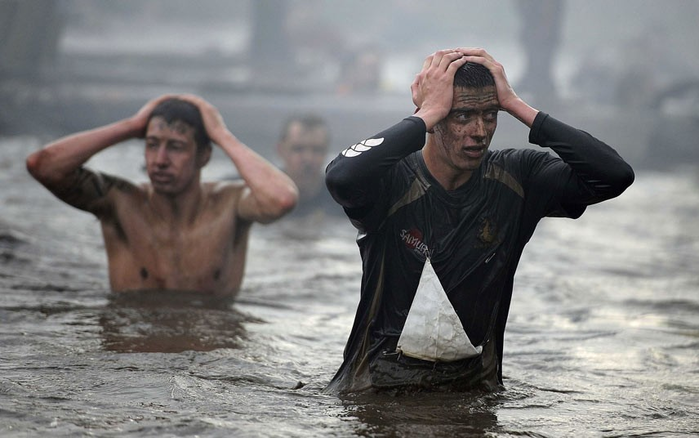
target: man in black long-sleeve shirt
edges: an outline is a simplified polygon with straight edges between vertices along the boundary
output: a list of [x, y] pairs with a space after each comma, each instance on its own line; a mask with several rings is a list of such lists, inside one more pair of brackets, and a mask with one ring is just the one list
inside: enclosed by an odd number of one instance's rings
[[[340, 203], [359, 232], [357, 239], [363, 262], [361, 298], [342, 364], [329, 386], [329, 390], [347, 390], [398, 388], [445, 389], [498, 388], [502, 383], [503, 342], [515, 271], [523, 250], [540, 219], [547, 216], [579, 217], [588, 205], [618, 196], [634, 181], [633, 170], [610, 146], [529, 106], [512, 90], [502, 66], [483, 49], [464, 48], [439, 51], [428, 57], [411, 88], [417, 112], [396, 125], [343, 151], [326, 169], [326, 183], [335, 200]], [[531, 149], [488, 150], [502, 109], [530, 127], [529, 142], [553, 150], [559, 157]]]

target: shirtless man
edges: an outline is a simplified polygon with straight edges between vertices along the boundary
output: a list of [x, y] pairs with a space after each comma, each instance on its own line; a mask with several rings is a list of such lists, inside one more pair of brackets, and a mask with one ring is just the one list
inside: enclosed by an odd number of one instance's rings
[[[161, 96], [149, 102], [131, 117], [105, 126], [61, 138], [29, 156], [26, 161], [29, 172], [58, 198], [75, 207], [92, 213], [100, 220], [108, 259], [110, 284], [113, 291], [154, 290], [193, 291], [234, 298], [242, 282], [249, 230], [253, 222], [268, 223], [281, 217], [295, 206], [298, 198], [297, 188], [290, 178], [241, 142], [229, 131], [217, 109], [196, 95]], [[86, 169], [83, 164], [95, 154], [122, 141], [145, 136], [145, 166], [151, 182], [138, 185], [120, 178]], [[212, 150], [210, 140], [220, 146], [233, 162], [242, 178], [242, 182], [201, 182], [201, 169], [209, 161]]]

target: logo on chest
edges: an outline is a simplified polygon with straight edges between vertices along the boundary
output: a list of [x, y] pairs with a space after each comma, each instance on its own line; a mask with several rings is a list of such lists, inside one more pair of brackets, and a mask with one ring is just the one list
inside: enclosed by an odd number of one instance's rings
[[481, 247], [489, 247], [494, 245], [500, 243], [501, 238], [499, 237], [500, 231], [498, 224], [495, 220], [487, 217], [482, 217], [479, 222], [479, 225], [477, 235]]
[[404, 243], [406, 247], [410, 250], [418, 252], [427, 258], [429, 250], [427, 244], [423, 240], [423, 236], [421, 231], [415, 228], [413, 228], [409, 230], [404, 229], [400, 231], [400, 236]]

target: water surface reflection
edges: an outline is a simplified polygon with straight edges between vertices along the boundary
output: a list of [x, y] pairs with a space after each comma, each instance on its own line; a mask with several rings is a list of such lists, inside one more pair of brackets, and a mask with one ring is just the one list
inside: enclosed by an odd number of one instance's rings
[[263, 321], [236, 310], [231, 299], [208, 296], [194, 293], [163, 291], [147, 291], [110, 294], [108, 303], [99, 315], [103, 348], [109, 351], [120, 352], [148, 352], [177, 353], [190, 350], [195, 351], [209, 351], [221, 348], [240, 348], [247, 335], [243, 324]]
[[[22, 159], [40, 143], [30, 138], [1, 139], [0, 209], [0, 436], [266, 436], [277, 437], [426, 436], [699, 436], [699, 252], [699, 172], [694, 165], [668, 173], [640, 171], [636, 183], [617, 200], [591, 208], [578, 221], [544, 220], [525, 251], [515, 282], [515, 289], [505, 341], [504, 372], [506, 390], [495, 394], [460, 393], [360, 394], [339, 398], [322, 392], [340, 364], [359, 298], [361, 267], [354, 231], [346, 220], [287, 221], [253, 228], [244, 284], [235, 304], [185, 293], [110, 294], [107, 289], [106, 262], [97, 220], [60, 203], [28, 176]], [[115, 174], [133, 171], [125, 160], [105, 159], [96, 163]], [[124, 145], [120, 153], [142, 154], [141, 145]]]

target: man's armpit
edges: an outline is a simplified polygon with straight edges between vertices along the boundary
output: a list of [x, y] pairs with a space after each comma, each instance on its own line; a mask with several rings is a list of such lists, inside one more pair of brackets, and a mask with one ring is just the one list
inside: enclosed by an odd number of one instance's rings
[[73, 173], [61, 187], [53, 190], [54, 194], [65, 202], [77, 208], [94, 213], [98, 216], [104, 214], [109, 210], [108, 193], [114, 188], [121, 191], [129, 191], [134, 189], [133, 185], [122, 179], [113, 176], [91, 171], [84, 168], [80, 168]]

